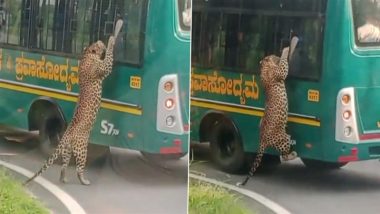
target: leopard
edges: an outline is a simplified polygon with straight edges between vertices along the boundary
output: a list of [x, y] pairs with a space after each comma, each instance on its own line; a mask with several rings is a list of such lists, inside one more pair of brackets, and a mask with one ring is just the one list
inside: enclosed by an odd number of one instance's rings
[[252, 164], [248, 175], [242, 183], [236, 184], [239, 186], [243, 186], [248, 182], [249, 178], [253, 176], [260, 164], [265, 151], [267, 148], [271, 147], [280, 152], [282, 159], [286, 161], [295, 159], [297, 155], [296, 151], [291, 151], [291, 138], [286, 132], [286, 128], [288, 117], [288, 101], [285, 83], [288, 74], [288, 70], [289, 48], [284, 48], [281, 57], [274, 55], [270, 55], [263, 58], [260, 62], [260, 78], [263, 86], [265, 97], [265, 101], [264, 114], [260, 123], [259, 146], [256, 156]]
[[89, 142], [90, 133], [96, 120], [96, 117], [101, 105], [102, 89], [103, 80], [112, 72], [113, 62], [113, 52], [115, 41], [115, 37], [111, 35], [109, 38], [107, 46], [100, 40], [93, 43], [89, 46], [85, 48], [82, 52], [79, 64], [79, 91], [78, 98], [72, 119], [59, 142], [57, 147], [50, 157], [49, 156], [41, 168], [30, 178], [24, 182], [24, 186], [46, 171], [61, 155], [62, 161], [60, 180], [63, 183], [67, 183], [66, 170], [73, 154], [75, 158], [77, 175], [79, 180], [82, 185], [90, 185], [90, 181], [84, 176], [84, 169], [86, 165], [87, 157], [87, 149]]

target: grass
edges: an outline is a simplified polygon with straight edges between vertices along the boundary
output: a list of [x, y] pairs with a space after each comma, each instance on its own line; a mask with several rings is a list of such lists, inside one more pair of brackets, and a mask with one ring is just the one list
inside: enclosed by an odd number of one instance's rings
[[189, 193], [189, 214], [250, 214], [254, 213], [247, 209], [239, 197], [231, 193], [225, 189], [217, 186], [196, 180], [190, 178]]
[[36, 214], [48, 214], [49, 212], [42, 204], [42, 203], [38, 201], [25, 191], [25, 190], [21, 184], [17, 182], [5, 171], [0, 168], [0, 214], [27, 214], [31, 213]]

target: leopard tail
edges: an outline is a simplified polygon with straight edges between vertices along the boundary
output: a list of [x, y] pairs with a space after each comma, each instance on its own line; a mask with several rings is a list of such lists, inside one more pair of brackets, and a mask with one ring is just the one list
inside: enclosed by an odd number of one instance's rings
[[263, 155], [265, 150], [265, 146], [261, 143], [258, 151], [254, 161], [251, 166], [249, 173], [245, 179], [242, 183], [238, 183], [238, 186], [244, 186], [248, 181], [253, 176], [257, 169], [259, 167], [262, 160]]
[[44, 164], [40, 169], [38, 172], [37, 172], [30, 178], [23, 183], [24, 187], [26, 185], [37, 177], [39, 176], [51, 166], [52, 166], [54, 162], [58, 157], [60, 154], [63, 147], [63, 145], [61, 141], [58, 145], [58, 146], [50, 157], [46, 160]]

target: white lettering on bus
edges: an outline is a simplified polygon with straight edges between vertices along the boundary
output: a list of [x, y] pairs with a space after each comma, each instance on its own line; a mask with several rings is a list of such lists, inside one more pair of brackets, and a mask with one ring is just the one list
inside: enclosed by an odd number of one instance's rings
[[103, 134], [113, 136], [115, 136], [119, 135], [119, 130], [114, 128], [116, 126], [112, 123], [110, 123], [106, 120], [102, 120], [101, 123], [101, 128], [100, 133]]

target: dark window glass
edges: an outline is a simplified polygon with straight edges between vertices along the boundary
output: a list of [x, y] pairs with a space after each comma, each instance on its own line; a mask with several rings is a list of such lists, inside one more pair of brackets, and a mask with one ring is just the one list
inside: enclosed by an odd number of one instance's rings
[[[200, 57], [201, 53], [205, 53], [207, 51], [202, 49], [201, 44], [202, 39], [201, 36], [201, 13], [199, 12], [193, 12], [192, 15], [192, 35], [193, 35], [191, 39], [192, 48], [191, 53], [191, 58], [192, 64], [200, 63], [201, 62], [201, 58]], [[206, 64], [202, 62], [201, 64]]]
[[148, 3], [147, 0], [125, 0], [125, 11], [120, 15], [124, 15], [124, 21], [125, 23], [123, 32], [126, 32], [119, 37], [122, 38], [122, 45], [118, 45], [118, 47], [123, 47], [123, 49], [118, 51], [119, 57], [117, 58], [123, 58], [125, 62], [133, 64], [141, 64], [143, 56], [144, 47], [145, 31], [145, 23]]
[[20, 44], [20, 30], [21, 20], [22, 0], [16, 0], [12, 1], [7, 1], [3, 2], [0, 12], [0, 42], [18, 45]]
[[180, 26], [181, 29], [185, 31], [190, 31], [191, 23], [191, 0], [178, 0], [178, 14]]
[[192, 55], [194, 65], [205, 67], [211, 67], [234, 71], [252, 73], [258, 72], [259, 62], [265, 56], [272, 54], [281, 55], [282, 49], [288, 46], [292, 37], [297, 36], [299, 41], [290, 64], [290, 68], [289, 75], [309, 79], [318, 79], [321, 67], [321, 58], [323, 39], [323, 33], [324, 15], [326, 7], [326, 1], [321, 0], [305, 1], [288, 0], [276, 1], [241, 0], [234, 3], [226, 1], [210, 0], [206, 3], [195, 0], [194, 5], [192, 47]]
[[32, 49], [52, 51], [60, 53], [65, 53], [77, 55], [81, 53], [83, 49], [91, 43], [101, 39], [104, 43], [108, 42], [108, 37], [112, 34], [116, 20], [120, 18], [124, 20], [124, 26], [118, 37], [118, 44], [115, 53], [115, 58], [119, 61], [126, 62], [131, 64], [140, 65], [142, 61], [144, 46], [145, 23], [147, 8], [147, 0], [48, 0], [6, 0], [0, 7], [0, 42]]
[[356, 39], [357, 44], [361, 46], [380, 46], [380, 0], [352, 0], [353, 15]]

